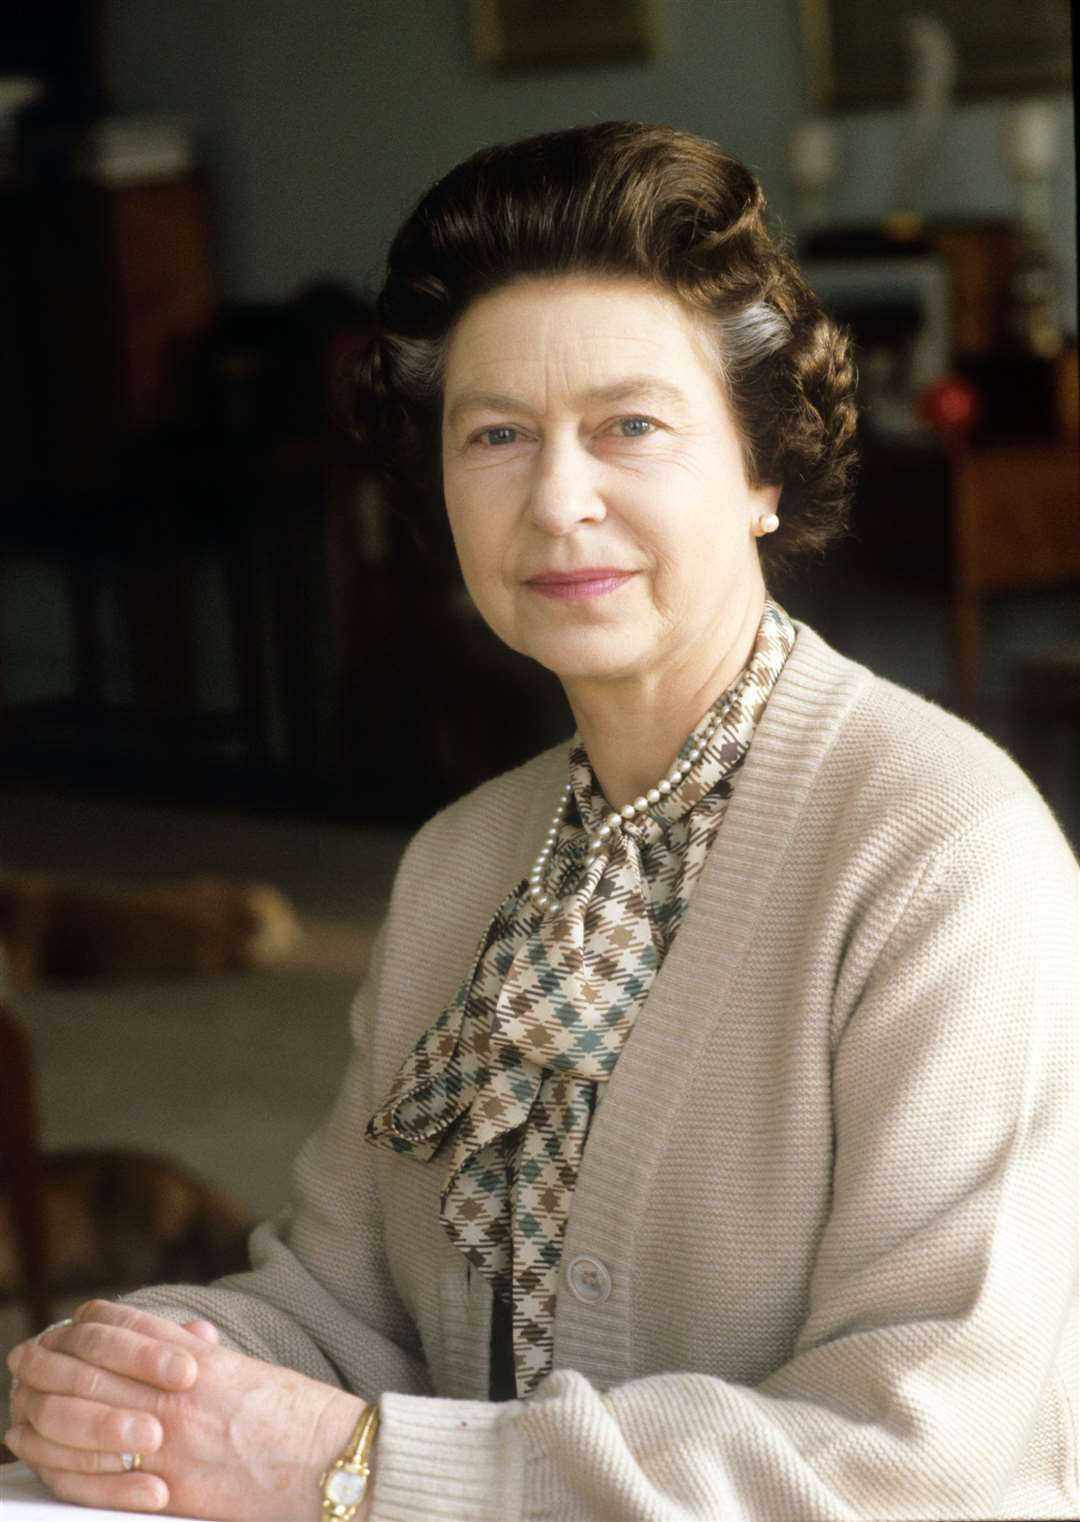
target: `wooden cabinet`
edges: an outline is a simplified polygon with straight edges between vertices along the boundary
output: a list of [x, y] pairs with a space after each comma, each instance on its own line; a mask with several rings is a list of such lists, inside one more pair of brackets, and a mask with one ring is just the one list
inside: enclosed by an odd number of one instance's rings
[[973, 709], [978, 698], [982, 616], [985, 600], [997, 594], [1080, 584], [1080, 462], [1075, 445], [1049, 440], [975, 447], [959, 451], [952, 460], [950, 521], [953, 563], [951, 622], [953, 690], [966, 709]]
[[83, 494], [101, 475], [118, 440], [155, 427], [169, 416], [178, 360], [207, 330], [218, 306], [209, 198], [202, 175], [187, 172], [174, 178], [118, 185], [22, 182], [0, 186], [0, 282], [0, 317], [5, 329], [4, 415], [17, 420], [4, 488], [35, 492], [60, 488]]

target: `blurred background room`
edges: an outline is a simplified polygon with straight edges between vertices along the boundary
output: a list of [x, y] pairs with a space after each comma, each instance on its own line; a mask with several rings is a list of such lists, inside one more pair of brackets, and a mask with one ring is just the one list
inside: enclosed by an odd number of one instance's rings
[[855, 329], [860, 371], [862, 465], [850, 536], [825, 562], [772, 590], [844, 653], [973, 721], [1018, 757], [1080, 849], [1080, 649], [1075, 132], [1068, 0], [398, 0], [6, 0], [0, 11], [0, 314], [3, 337], [0, 550], [0, 1350], [77, 1298], [163, 1277], [210, 1278], [234, 1265], [250, 1221], [286, 1203], [290, 1159], [333, 1097], [348, 1050], [347, 1012], [409, 831], [453, 797], [570, 733], [556, 680], [504, 650], [470, 608], [439, 516], [391, 503], [341, 422], [343, 379], [369, 331], [389, 238], [430, 181], [480, 145], [579, 122], [627, 117], [681, 126], [717, 141], [751, 164], [824, 300]]

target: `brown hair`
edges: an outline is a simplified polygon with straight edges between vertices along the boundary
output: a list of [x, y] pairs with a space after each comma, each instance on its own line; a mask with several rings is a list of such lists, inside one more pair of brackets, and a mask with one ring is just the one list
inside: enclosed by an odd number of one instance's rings
[[611, 121], [542, 135], [480, 151], [453, 169], [425, 194], [392, 241], [385, 284], [377, 302], [378, 332], [358, 366], [353, 400], [356, 431], [398, 495], [439, 497], [439, 431], [443, 360], [453, 326], [475, 299], [517, 278], [566, 273], [635, 276], [676, 295], [698, 314], [715, 340], [718, 370], [742, 438], [748, 479], [754, 484], [781, 484], [781, 532], [759, 541], [766, 564], [817, 552], [844, 530], [854, 467], [855, 375], [848, 337], [826, 316], [798, 269], [766, 228], [762, 187], [741, 163], [705, 139], [668, 127]]

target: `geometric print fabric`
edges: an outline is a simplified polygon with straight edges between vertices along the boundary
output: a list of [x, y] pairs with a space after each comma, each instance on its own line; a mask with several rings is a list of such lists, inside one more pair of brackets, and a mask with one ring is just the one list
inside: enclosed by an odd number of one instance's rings
[[495, 913], [457, 995], [410, 1052], [366, 1131], [369, 1143], [445, 1167], [440, 1219], [450, 1238], [510, 1306], [517, 1395], [530, 1393], [552, 1367], [554, 1314], [566, 1225], [592, 1115], [677, 930], [726, 810], [761, 712], [795, 640], [795, 630], [783, 609], [768, 599], [748, 665], [689, 735], [678, 756], [683, 760], [719, 718], [690, 773], [652, 808], [612, 833], [608, 851], [588, 860], [585, 847], [610, 811], [580, 743], [572, 743], [569, 765], [572, 792], [549, 860], [545, 889], [559, 911], [545, 915], [531, 901], [525, 879], [516, 885]]

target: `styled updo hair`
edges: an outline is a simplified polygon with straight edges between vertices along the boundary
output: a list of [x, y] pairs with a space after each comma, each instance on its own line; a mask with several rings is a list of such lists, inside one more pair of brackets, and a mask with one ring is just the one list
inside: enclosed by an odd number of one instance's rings
[[701, 317], [714, 346], [717, 371], [742, 438], [745, 466], [750, 484], [781, 484], [781, 531], [758, 541], [766, 566], [819, 552], [844, 530], [855, 461], [855, 371], [848, 337], [824, 312], [795, 264], [767, 231], [762, 187], [740, 162], [697, 135], [662, 126], [610, 121], [546, 134], [481, 150], [453, 169], [424, 195], [391, 244], [386, 282], [376, 304], [377, 329], [353, 376], [352, 415], [355, 431], [397, 499], [441, 501], [441, 396], [447, 343], [459, 319], [474, 300], [520, 277], [577, 274], [636, 277], [677, 297]]

